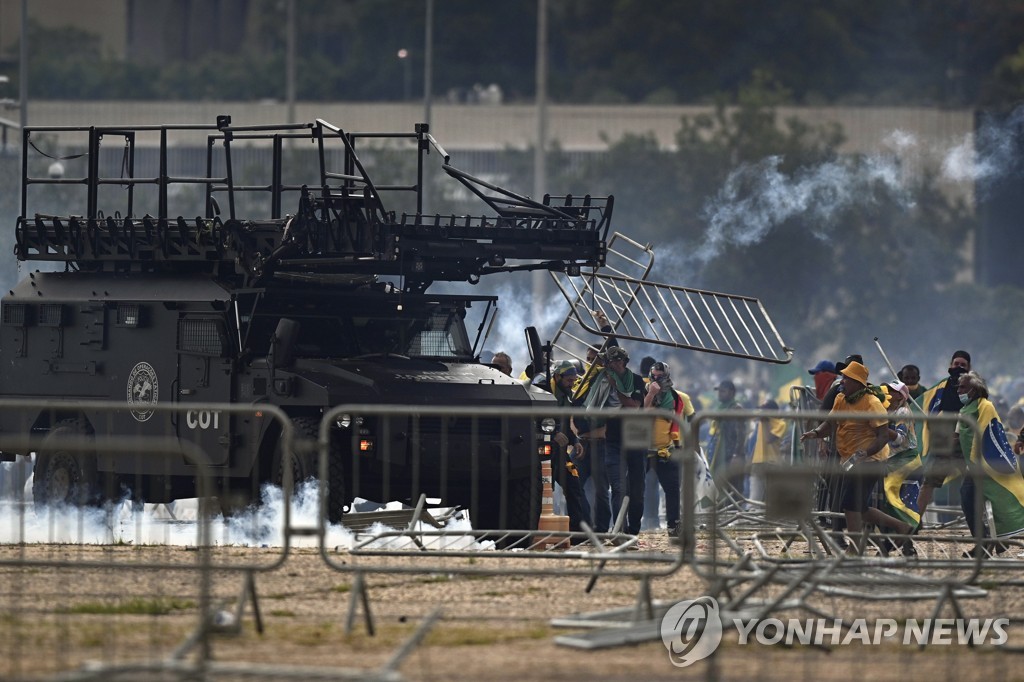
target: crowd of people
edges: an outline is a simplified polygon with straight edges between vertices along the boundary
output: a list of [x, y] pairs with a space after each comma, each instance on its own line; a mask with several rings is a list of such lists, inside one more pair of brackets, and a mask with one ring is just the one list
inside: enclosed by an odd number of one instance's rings
[[[581, 531], [583, 522], [598, 533], [613, 531], [621, 514], [620, 530], [632, 534], [661, 525], [659, 510], [661, 505], [660, 492], [664, 494], [665, 524], [670, 535], [676, 535], [680, 516], [680, 491], [679, 466], [671, 456], [680, 443], [679, 422], [672, 418], [654, 417], [651, 421], [651, 441], [644, 447], [623, 447], [623, 420], [614, 414], [619, 410], [660, 410], [691, 419], [696, 410], [690, 396], [674, 386], [670, 365], [651, 357], [642, 358], [636, 373], [632, 368], [630, 355], [612, 335], [603, 346], [589, 347], [586, 360], [558, 359], [551, 363], [550, 373], [536, 373], [529, 366], [519, 377], [551, 392], [559, 406], [576, 408], [571, 418], [560, 420], [553, 438], [556, 448], [553, 457], [554, 477], [564, 497], [571, 530]], [[496, 353], [491, 364], [511, 375], [507, 353]], [[611, 332], [606, 318], [600, 313], [594, 313], [603, 332]]]
[[[829, 524], [845, 552], [862, 553], [865, 547], [843, 538], [863, 536], [865, 526], [890, 535], [880, 550], [915, 556], [914, 538], [937, 491], [958, 481], [960, 503], [973, 537], [993, 537], [971, 551], [1005, 552], [1001, 539], [1024, 533], [1024, 480], [1018, 458], [1024, 456], [1024, 397], [1013, 407], [991, 395], [986, 380], [971, 368], [971, 354], [959, 349], [952, 354], [947, 377], [930, 387], [922, 385], [920, 368], [906, 364], [893, 380], [876, 385], [862, 356], [855, 353], [838, 362], [823, 360], [809, 369], [813, 408], [827, 414], [812, 430], [791, 432], [792, 420], [779, 418], [780, 402], [772, 398], [756, 401], [765, 416], [751, 419], [739, 416], [711, 419], [701, 434], [701, 447], [718, 486], [731, 488], [738, 499], [754, 503], [765, 500], [766, 472], [801, 457], [832, 464], [819, 493], [818, 508], [835, 512]], [[550, 375], [525, 373], [521, 378], [549, 389], [560, 405], [579, 409], [560, 424], [556, 436], [556, 478], [564, 495], [571, 530], [580, 530], [583, 521], [599, 533], [612, 529], [621, 511], [623, 531], [632, 534], [663, 527], [675, 536], [680, 518], [680, 470], [672, 452], [680, 445], [679, 422], [691, 421], [702, 405], [680, 386], [667, 361], [645, 356], [634, 373], [627, 350], [619, 345], [602, 314], [594, 314], [608, 338], [603, 346], [590, 347], [585, 361], [568, 358], [552, 363]], [[677, 418], [654, 417], [651, 441], [646, 447], [623, 447], [621, 418], [607, 418], [608, 411], [647, 409], [673, 413]], [[727, 378], [715, 384], [716, 399], [704, 403], [717, 411], [744, 410], [735, 382]], [[923, 415], [971, 416], [983, 437], [963, 420], [928, 421]], [[494, 356], [502, 371], [511, 374], [510, 359], [504, 353]], [[982, 501], [990, 503], [991, 519], [981, 524]], [[1001, 414], [1008, 415], [1010, 432], [1003, 426]]]
[[[817, 394], [830, 418], [800, 436], [803, 441], [831, 436], [819, 450], [823, 459], [839, 462], [844, 473], [831, 478], [827, 496], [831, 511], [843, 513], [846, 528], [855, 535], [866, 521], [899, 534], [900, 543], [887, 542], [881, 547], [886, 552], [899, 546], [904, 556], [917, 555], [911, 537], [919, 532], [937, 490], [958, 484], [960, 510], [973, 537], [982, 540], [964, 556], [1004, 553], [1008, 547], [1001, 540], [1024, 533], [1024, 482], [1018, 457], [1024, 454], [1024, 423], [1014, 423], [1008, 435], [985, 379], [972, 369], [970, 352], [956, 349], [951, 356], [946, 377], [929, 388], [920, 385], [920, 369], [908, 364], [897, 373], [898, 380], [875, 386], [869, 382], [869, 372], [860, 356], [851, 356], [835, 367], [837, 378], [824, 394]], [[817, 375], [830, 369], [821, 363], [810, 371]], [[839, 385], [841, 393], [829, 403], [829, 392]], [[865, 548], [849, 545], [846, 550], [858, 554]], [[862, 413], [862, 420], [852, 420], [850, 414]], [[833, 522], [833, 527], [842, 530], [842, 522]], [[928, 419], [944, 415], [947, 419]], [[1004, 406], [1002, 413], [1013, 412]]]

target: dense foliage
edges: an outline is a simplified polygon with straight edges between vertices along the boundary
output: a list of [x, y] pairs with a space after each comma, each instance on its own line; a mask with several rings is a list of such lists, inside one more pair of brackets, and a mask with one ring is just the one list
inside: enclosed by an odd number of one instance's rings
[[[1011, 102], [1024, 94], [1024, 4], [1019, 0], [937, 0], [923, 4], [914, 0], [826, 0], [822, 2], [725, 0], [549, 0], [550, 98], [560, 102], [686, 103], [708, 101], [723, 91], [734, 97], [755, 71], [765, 72], [786, 88], [795, 104], [885, 104], [965, 106]], [[33, 97], [84, 99], [249, 99], [284, 97], [285, 3], [274, 0], [251, 0], [238, 20], [248, 27], [243, 44], [211, 44], [205, 54], [162, 59], [157, 62], [121, 61], [104, 54], [99, 38], [74, 29], [30, 29], [30, 62]], [[405, 97], [407, 77], [410, 97], [419, 98], [423, 91], [425, 3], [421, 0], [302, 0], [297, 3], [297, 97], [302, 100], [386, 101]], [[433, 93], [439, 98], [463, 96], [476, 85], [498, 84], [508, 102], [533, 99], [538, 0], [505, 0], [496, 4], [469, 0], [435, 0]], [[402, 47], [408, 51], [405, 62], [396, 56]]]

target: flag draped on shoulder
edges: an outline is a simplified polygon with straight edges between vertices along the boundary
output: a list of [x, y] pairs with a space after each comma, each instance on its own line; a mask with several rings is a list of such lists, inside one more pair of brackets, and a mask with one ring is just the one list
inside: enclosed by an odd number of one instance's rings
[[[945, 389], [949, 380], [943, 379], [922, 394], [917, 401], [925, 414], [930, 415], [940, 414], [939, 407]], [[920, 466], [924, 466], [931, 451], [931, 424], [926, 420], [916, 425], [920, 455], [918, 459]], [[946, 477], [944, 484], [948, 483], [960, 476], [960, 472], [955, 472]], [[943, 424], [939, 425], [948, 428]]]
[[918, 507], [918, 496], [921, 484], [920, 476], [921, 458], [917, 448], [911, 448], [900, 452], [890, 457], [886, 462], [886, 473], [884, 478], [885, 512], [915, 527], [920, 524], [920, 515]]
[[[918, 398], [918, 403], [926, 414], [934, 414], [938, 413], [943, 391], [947, 383], [948, 379], [944, 379], [927, 390]], [[919, 436], [920, 452], [922, 458], [927, 457], [930, 451], [930, 431], [928, 421], [923, 423]]]
[[986, 501], [991, 503], [997, 537], [1006, 537], [1024, 533], [1024, 483], [1017, 460], [1008, 441], [994, 406], [990, 400], [982, 398], [972, 402], [961, 410], [961, 414], [974, 417], [977, 421], [980, 438], [967, 424], [960, 424], [958, 430], [962, 449], [976, 474], [983, 474], [980, 479], [980, 487]]

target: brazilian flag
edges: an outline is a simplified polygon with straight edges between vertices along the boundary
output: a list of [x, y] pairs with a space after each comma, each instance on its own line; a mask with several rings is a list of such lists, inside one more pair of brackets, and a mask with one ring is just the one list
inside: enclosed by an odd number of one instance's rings
[[885, 498], [883, 511], [915, 527], [920, 524], [920, 514], [918, 510], [918, 496], [921, 484], [919, 470], [922, 465], [919, 451], [915, 448], [910, 448], [894, 455], [886, 461], [886, 472], [883, 484]]
[[[918, 403], [926, 414], [937, 414], [944, 389], [949, 379], [944, 379], [925, 391], [918, 399]], [[922, 459], [927, 457], [930, 451], [930, 433], [929, 424], [926, 420], [921, 428], [919, 435], [920, 450]]]
[[[918, 399], [918, 403], [927, 415], [939, 414], [939, 406], [944, 391], [949, 379], [943, 379], [923, 393]], [[917, 422], [917, 432], [920, 448], [919, 467], [923, 467], [930, 453], [931, 425], [928, 421]], [[960, 473], [954, 473], [946, 478], [944, 483], [948, 483], [958, 477]], [[938, 426], [944, 429], [949, 428], [949, 423], [943, 423]]]
[[981, 397], [961, 409], [961, 414], [976, 418], [982, 438], [976, 438], [973, 430], [964, 424], [959, 426], [959, 435], [962, 451], [969, 454], [968, 460], [974, 469], [985, 474], [978, 480], [985, 499], [991, 503], [997, 537], [1011, 536], [1024, 532], [1024, 483], [1017, 460], [1009, 444], [995, 408], [990, 400]]

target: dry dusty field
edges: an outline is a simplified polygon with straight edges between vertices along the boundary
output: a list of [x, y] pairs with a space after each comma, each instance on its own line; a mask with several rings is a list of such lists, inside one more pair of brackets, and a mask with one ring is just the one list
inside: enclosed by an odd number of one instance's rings
[[[727, 631], [715, 656], [684, 669], [672, 666], [662, 641], [590, 651], [556, 645], [555, 636], [569, 631], [551, 626], [551, 618], [634, 605], [639, 584], [635, 578], [603, 576], [589, 593], [585, 575], [459, 575], [459, 567], [536, 569], [539, 562], [459, 557], [432, 563], [442, 571], [364, 574], [375, 633], [368, 635], [360, 608], [351, 634], [345, 628], [354, 582], [352, 566], [395, 568], [414, 565], [412, 558], [366, 558], [331, 552], [332, 569], [315, 549], [293, 549], [282, 563], [280, 548], [217, 548], [213, 559], [236, 566], [257, 566], [254, 585], [265, 630], [258, 634], [251, 602], [246, 608], [239, 632], [219, 634], [211, 640], [211, 659], [219, 663], [247, 663], [255, 670], [290, 669], [296, 679], [310, 679], [309, 666], [329, 675], [348, 669], [370, 670], [384, 665], [429, 613], [440, 608], [440, 619], [397, 669], [408, 680], [675, 680], [685, 678], [739, 680], [1007, 680], [1024, 678], [1024, 657], [1011, 649], [1024, 647], [1022, 588], [997, 585], [1024, 568], [1024, 559], [994, 569], [986, 597], [962, 601], [965, 616], [1013, 618], [1008, 647], [929, 646], [923, 649], [892, 644], [866, 646], [858, 643], [830, 648], [739, 645], [735, 631]], [[200, 582], [195, 549], [176, 547], [29, 545], [0, 547], [0, 680], [46, 680], [92, 661], [109, 665], [167, 658], [187, 640], [197, 623]], [[930, 617], [933, 601], [856, 600], [818, 595], [812, 605], [838, 618]], [[708, 584], [687, 566], [650, 582], [654, 599], [672, 601], [705, 595]], [[245, 587], [245, 571], [221, 570], [210, 575], [213, 601], [228, 611]], [[662, 559], [671, 551], [662, 533], [642, 535], [645, 550]], [[117, 679], [171, 679], [165, 675], [134, 673]], [[94, 562], [113, 562], [114, 568], [89, 567]], [[213, 679], [245, 679], [251, 675], [224, 675]], [[53, 560], [68, 564], [59, 568], [46, 565]], [[954, 617], [948, 606], [941, 615]], [[707, 552], [707, 538], [698, 547]], [[565, 564], [579, 570], [581, 562]], [[786, 612], [804, 619], [806, 613]]]

